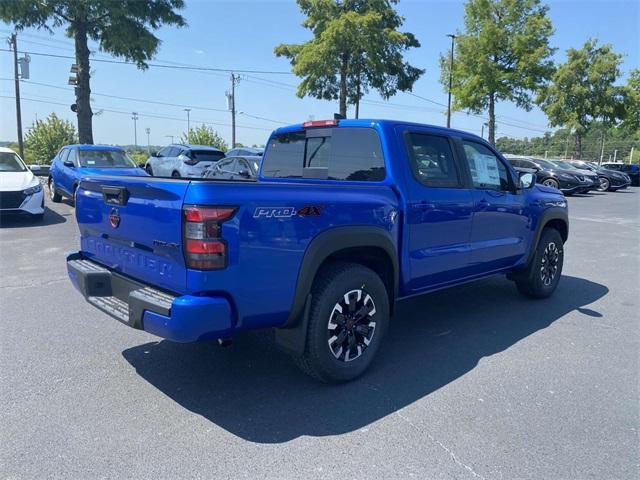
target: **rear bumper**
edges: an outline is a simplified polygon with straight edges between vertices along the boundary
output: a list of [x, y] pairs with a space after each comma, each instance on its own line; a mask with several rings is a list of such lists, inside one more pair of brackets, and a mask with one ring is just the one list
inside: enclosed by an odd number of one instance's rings
[[230, 304], [225, 298], [217, 296], [203, 296], [177, 295], [161, 291], [151, 286], [121, 275], [97, 263], [85, 258], [78, 252], [67, 256], [67, 268], [69, 277], [73, 284], [90, 304], [119, 321], [133, 328], [142, 330], [172, 341], [185, 343], [231, 336], [233, 328], [233, 318]]

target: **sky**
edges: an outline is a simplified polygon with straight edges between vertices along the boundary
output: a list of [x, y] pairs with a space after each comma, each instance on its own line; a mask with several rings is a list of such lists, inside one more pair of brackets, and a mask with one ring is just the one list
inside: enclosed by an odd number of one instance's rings
[[[182, 14], [189, 25], [183, 28], [163, 27], [155, 33], [163, 41], [154, 62], [166, 65], [188, 65], [219, 69], [279, 72], [275, 73], [242, 73], [236, 91], [237, 141], [247, 145], [264, 144], [271, 130], [281, 125], [314, 119], [331, 118], [338, 109], [337, 102], [297, 97], [295, 93], [299, 79], [291, 74], [288, 59], [274, 57], [273, 48], [280, 43], [301, 43], [311, 38], [311, 33], [302, 27], [303, 17], [294, 0], [258, 0], [200, 1], [188, 0]], [[227, 109], [225, 93], [230, 87], [230, 73], [223, 71], [200, 71], [154, 67], [142, 71], [133, 66], [94, 61], [91, 77], [94, 139], [95, 143], [132, 144], [136, 141], [131, 111], [137, 113], [137, 144], [141, 146], [165, 144], [178, 139], [187, 128], [187, 107], [192, 128], [205, 122], [216, 130], [229, 142], [231, 137], [231, 116]], [[405, 58], [413, 65], [426, 70], [413, 89], [414, 96], [401, 92], [386, 102], [373, 92], [366, 96], [361, 106], [361, 118], [390, 118], [445, 126], [447, 94], [439, 82], [439, 55], [448, 51], [450, 39], [446, 35], [463, 29], [464, 2], [456, 0], [403, 0], [396, 6], [405, 19], [402, 30], [414, 33], [422, 46], [407, 52]], [[640, 3], [636, 0], [547, 1], [555, 31], [551, 44], [557, 49], [554, 60], [563, 63], [568, 47], [580, 48], [590, 36], [613, 45], [614, 50], [624, 54], [621, 82], [633, 68], [640, 68]], [[23, 128], [26, 132], [36, 119], [43, 119], [52, 112], [76, 124], [75, 114], [68, 108], [74, 101], [73, 88], [67, 85], [72, 59], [38, 55], [74, 56], [73, 41], [58, 30], [51, 34], [43, 30], [27, 29], [18, 34], [19, 51], [31, 52], [30, 80], [21, 82]], [[528, 112], [504, 101], [496, 106], [498, 135], [518, 138], [538, 136], [550, 130], [545, 116], [537, 107]], [[12, 55], [2, 41], [0, 55], [0, 141], [17, 140]], [[480, 134], [486, 119], [457, 111], [452, 118], [452, 127]], [[93, 42], [89, 44], [95, 60], [114, 60]], [[0, 21], [0, 38], [8, 38], [14, 27]]]

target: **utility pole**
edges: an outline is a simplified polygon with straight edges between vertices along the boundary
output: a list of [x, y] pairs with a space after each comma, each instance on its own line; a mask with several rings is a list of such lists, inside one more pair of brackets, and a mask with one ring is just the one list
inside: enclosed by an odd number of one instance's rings
[[602, 164], [604, 153], [605, 135], [604, 130], [602, 134], [601, 152], [599, 164], [600, 165]]
[[232, 120], [231, 131], [232, 129], [232, 137], [231, 148], [235, 148], [236, 140], [236, 117], [235, 94], [235, 88], [240, 80], [240, 76], [232, 73], [230, 79], [231, 77], [231, 88], [230, 92], [227, 92], [228, 108], [231, 112]]
[[22, 128], [21, 111], [20, 91], [18, 67], [18, 58], [17, 37], [15, 33], [13, 33], [8, 43], [12, 46], [14, 54], [14, 70], [15, 90], [16, 110], [17, 130], [19, 150], [20, 157], [24, 160], [24, 149]]
[[629, 158], [629, 164], [631, 164], [633, 160], [633, 157], [635, 146], [632, 146]]
[[184, 110], [187, 114], [187, 142], [190, 142], [190, 113], [191, 109], [189, 108], [185, 108]]
[[149, 156], [150, 154], [150, 135], [151, 129], [148, 127], [147, 126], [145, 130], [147, 135], [148, 151]]
[[613, 161], [616, 162], [617, 156], [617, 151], [619, 150], [615, 149], [614, 152], [614, 157]]
[[570, 133], [568, 133], [566, 141], [565, 150], [564, 157], [563, 155], [563, 159], [564, 161], [567, 157], [568, 153], [568, 146], [570, 138]]
[[137, 112], [132, 112], [132, 118], [134, 122], [134, 151], [137, 151], [138, 146], [137, 143], [137, 124], [138, 116]]
[[448, 97], [447, 120], [447, 128], [450, 128], [451, 124], [451, 105], [452, 83], [453, 68], [454, 58], [454, 51], [456, 35], [454, 34], [448, 34], [447, 36], [451, 38], [451, 48], [450, 63], [449, 82]]

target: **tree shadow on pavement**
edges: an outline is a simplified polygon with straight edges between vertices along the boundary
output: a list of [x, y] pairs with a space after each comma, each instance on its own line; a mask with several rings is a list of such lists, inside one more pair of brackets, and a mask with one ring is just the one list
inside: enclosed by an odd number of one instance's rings
[[[554, 297], [543, 300], [531, 300], [518, 295], [512, 283], [502, 277], [496, 277], [415, 298], [399, 304], [386, 339], [371, 369], [360, 379], [345, 385], [333, 386], [317, 383], [297, 370], [288, 357], [276, 348], [268, 331], [240, 335], [232, 347], [216, 348], [210, 343], [178, 344], [167, 341], [152, 342], [125, 350], [122, 354], [140, 376], [185, 408], [202, 416], [233, 434], [250, 441], [264, 443], [282, 443], [303, 435], [316, 436], [336, 435], [357, 430], [426, 396], [471, 371], [481, 359], [507, 349], [537, 331], [545, 328], [568, 313], [589, 305], [607, 294], [607, 287], [581, 278], [563, 276]], [[600, 314], [590, 309], [582, 318], [586, 324]]]
[[66, 222], [68, 220], [64, 216], [45, 206], [44, 218], [40, 219], [31, 216], [27, 214], [23, 215], [6, 215], [0, 216], [0, 228], [46, 227], [46, 226], [58, 224]]

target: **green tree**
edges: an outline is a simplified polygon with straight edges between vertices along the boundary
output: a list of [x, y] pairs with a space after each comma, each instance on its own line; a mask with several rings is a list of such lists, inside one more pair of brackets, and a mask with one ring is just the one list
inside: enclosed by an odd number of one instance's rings
[[59, 118], [55, 113], [51, 113], [44, 121], [36, 121], [30, 128], [25, 138], [25, 149], [28, 153], [29, 160], [41, 164], [49, 164], [62, 146], [77, 143], [77, 137], [75, 128], [71, 122]]
[[640, 69], [631, 70], [626, 86], [624, 88], [624, 114], [622, 128], [629, 133], [636, 133], [637, 137], [640, 133]]
[[610, 126], [623, 116], [623, 89], [614, 85], [620, 75], [619, 66], [622, 61], [622, 55], [614, 52], [609, 44], [598, 46], [596, 39], [589, 39], [579, 51], [572, 48], [567, 51], [567, 61], [558, 67], [551, 79], [551, 83], [543, 88], [537, 100], [543, 111], [548, 115], [550, 126], [562, 126], [574, 132], [576, 157], [581, 159], [583, 154], [582, 139], [594, 122], [600, 122], [606, 126]]
[[290, 59], [295, 74], [303, 79], [297, 90], [298, 97], [311, 96], [321, 99], [339, 100], [339, 113], [346, 116], [348, 104], [355, 104], [357, 114], [360, 98], [372, 88], [378, 91], [383, 98], [389, 98], [399, 91], [408, 91], [424, 71], [412, 66], [403, 60], [403, 53], [410, 48], [421, 46], [413, 34], [398, 31], [405, 20], [392, 8], [399, 0], [298, 0], [298, 5], [307, 18], [302, 25], [312, 31], [313, 39], [301, 44], [280, 44], [275, 49], [275, 54]]
[[[532, 109], [532, 93], [537, 91], [553, 73], [553, 64], [550, 58], [554, 50], [549, 45], [549, 39], [553, 32], [552, 24], [547, 15], [548, 7], [541, 4], [539, 0], [469, 0], [465, 6], [465, 32], [457, 36], [452, 78], [453, 110], [467, 109], [475, 113], [488, 112], [489, 143], [495, 144], [496, 119], [495, 108], [498, 101], [509, 101], [526, 110]], [[440, 57], [441, 71], [441, 82], [448, 90], [450, 66], [450, 53]]]
[[223, 151], [227, 151], [228, 147], [226, 143], [220, 135], [212, 128], [203, 124], [199, 127], [191, 128], [189, 132], [182, 135], [181, 142], [187, 144], [194, 144], [211, 146], [219, 149]]
[[75, 40], [76, 62], [78, 66], [76, 97], [78, 127], [80, 142], [89, 144], [93, 144], [92, 121], [93, 114], [90, 103], [90, 52], [88, 46], [88, 38], [97, 41], [101, 50], [116, 56], [135, 62], [140, 69], [147, 68], [147, 61], [153, 57], [157, 51], [160, 41], [152, 32], [164, 24], [183, 26], [186, 21], [173, 9], [181, 9], [184, 5], [183, 0], [50, 0], [44, 1], [22, 0], [0, 0], [0, 19], [6, 22], [14, 23], [18, 30], [31, 27], [50, 31], [54, 28], [65, 26], [67, 35]]

